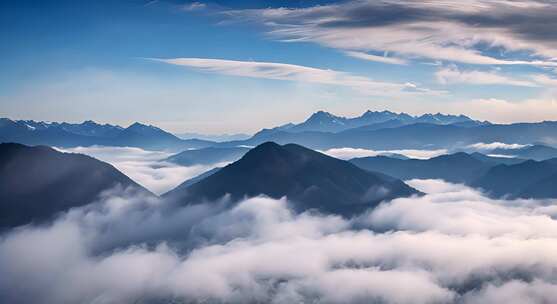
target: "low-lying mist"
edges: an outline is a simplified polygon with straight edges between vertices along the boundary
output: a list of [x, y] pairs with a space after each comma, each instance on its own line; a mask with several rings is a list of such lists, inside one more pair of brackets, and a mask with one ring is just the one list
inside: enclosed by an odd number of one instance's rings
[[418, 159], [427, 159], [446, 154], [449, 152], [445, 149], [425, 150], [412, 149], [390, 150], [386, 150], [382, 151], [358, 148], [350, 148], [346, 147], [344, 148], [335, 148], [323, 151], [323, 153], [336, 158], [347, 160], [354, 158], [365, 157], [372, 157], [382, 155], [388, 156], [391, 155], [401, 155], [409, 158]]
[[134, 147], [115, 147], [93, 146], [91, 147], [82, 147], [58, 149], [59, 151], [85, 154], [111, 164], [129, 177], [149, 190], [156, 194], [162, 194], [174, 188], [183, 182], [200, 174], [216, 167], [223, 166], [224, 162], [210, 165], [183, 166], [168, 162], [164, 160], [173, 154], [161, 151], [149, 151]]
[[557, 296], [557, 209], [554, 201], [516, 200], [493, 200], [470, 188], [437, 180], [412, 180], [409, 184], [428, 194], [421, 197], [395, 199], [351, 219], [309, 212], [298, 214], [292, 212], [286, 199], [277, 200], [261, 197], [247, 199], [229, 209], [222, 202], [184, 207], [171, 207], [160, 199], [142, 197], [127, 189], [114, 189], [104, 193], [96, 204], [70, 210], [50, 225], [21, 227], [0, 236], [0, 303], [139, 303], [214, 302], [239, 303], [254, 302], [287, 303], [303, 302], [340, 303], [551, 303]]

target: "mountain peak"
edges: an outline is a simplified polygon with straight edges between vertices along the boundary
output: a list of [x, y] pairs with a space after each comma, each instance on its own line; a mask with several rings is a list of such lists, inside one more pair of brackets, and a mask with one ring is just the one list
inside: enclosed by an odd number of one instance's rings
[[299, 211], [314, 209], [324, 213], [351, 215], [376, 205], [381, 201], [419, 193], [401, 181], [376, 173], [365, 171], [345, 161], [337, 159], [295, 144], [279, 145], [273, 142], [266, 142], [252, 149], [239, 160], [227, 166], [210, 176], [189, 186], [180, 186], [164, 195], [178, 202], [189, 204], [193, 204], [205, 201], [215, 201], [227, 195], [233, 203], [247, 197], [251, 197], [263, 194], [273, 198], [280, 198], [286, 196], [295, 209]]
[[252, 149], [248, 153], [262, 152], [262, 153], [274, 150], [278, 150], [281, 149], [282, 146], [274, 142], [270, 141], [269, 141], [261, 144]]
[[155, 126], [151, 125], [149, 125], [137, 122], [132, 123], [127, 129], [130, 130], [142, 132], [154, 132], [152, 131], [159, 132], [166, 132], [161, 129]]
[[274, 128], [273, 130], [283, 130], [289, 132], [296, 132], [313, 131], [339, 133], [346, 130], [368, 126], [372, 129], [376, 129], [372, 125], [381, 128], [381, 124], [385, 124], [385, 127], [391, 128], [395, 126], [399, 126], [416, 123], [424, 123], [441, 125], [458, 124], [464, 126], [475, 126], [481, 124], [486, 124], [474, 120], [464, 115], [456, 115], [437, 113], [435, 114], [427, 113], [420, 116], [412, 116], [404, 112], [398, 113], [386, 110], [380, 111], [375, 111], [367, 110], [361, 116], [353, 117], [347, 117], [337, 116], [329, 112], [321, 110], [314, 113], [306, 120], [302, 123], [294, 125], [287, 125], [283, 127]]
[[336, 116], [328, 112], [321, 110], [312, 114], [306, 121], [308, 121], [318, 119], [331, 119], [340, 118], [342, 117]]
[[131, 187], [147, 195], [153, 195], [148, 191], [109, 164], [81, 154], [73, 153], [63, 153], [46, 146], [28, 146], [12, 143], [1, 143], [0, 148], [0, 167], [10, 169], [0, 171], [0, 224], [0, 228], [17, 226], [29, 223], [35, 220], [40, 221], [50, 219], [58, 213], [73, 207], [82, 206], [94, 202], [100, 193], [117, 185], [124, 187]]
[[80, 125], [95, 126], [99, 126], [101, 125], [92, 120], [87, 120], [81, 123], [83, 124]]
[[148, 126], [139, 122], [134, 122], [134, 123], [128, 126], [128, 128], [141, 128], [148, 127]]
[[320, 116], [331, 116], [333, 115], [329, 112], [322, 110], [318, 110], [318, 111], [313, 114], [313, 115]]
[[[367, 110], [360, 116], [363, 117], [373, 115], [398, 115], [395, 113], [387, 110], [379, 111], [375, 111]], [[402, 112], [401, 114], [403, 114]]]

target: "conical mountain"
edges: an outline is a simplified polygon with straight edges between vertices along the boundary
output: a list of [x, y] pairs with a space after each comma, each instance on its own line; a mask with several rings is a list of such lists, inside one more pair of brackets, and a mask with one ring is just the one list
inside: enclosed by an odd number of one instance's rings
[[232, 202], [262, 194], [274, 198], [287, 197], [297, 211], [315, 209], [321, 212], [339, 214], [348, 216], [375, 206], [382, 201], [419, 193], [401, 181], [382, 174], [365, 171], [352, 164], [294, 144], [280, 145], [268, 141], [251, 150], [238, 161], [227, 166], [208, 177], [188, 186], [179, 186], [164, 196], [183, 204], [190, 204], [218, 200], [227, 194]]

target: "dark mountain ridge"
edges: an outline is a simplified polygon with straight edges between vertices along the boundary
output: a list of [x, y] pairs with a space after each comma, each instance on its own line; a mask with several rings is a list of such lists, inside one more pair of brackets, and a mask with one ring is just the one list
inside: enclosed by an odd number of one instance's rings
[[493, 167], [487, 172], [471, 184], [474, 187], [483, 189], [490, 195], [494, 197], [525, 198], [557, 198], [557, 163], [557, 159], [549, 159], [551, 160], [539, 161], [529, 160], [518, 164], [510, 165], [501, 164]]
[[534, 160], [541, 161], [557, 157], [557, 149], [544, 145], [536, 144], [534, 145], [528, 145], [528, 146], [516, 149], [504, 149], [500, 148], [492, 150], [490, 153], [498, 155], [506, 155], [521, 158], [531, 159]]
[[217, 164], [215, 163], [230, 162], [235, 161], [241, 158], [250, 149], [245, 147], [209, 147], [205, 148], [191, 150], [187, 150], [171, 156], [164, 160], [166, 161], [185, 166], [202, 165]]
[[48, 219], [58, 212], [65, 211], [72, 207], [76, 207], [86, 205], [94, 201], [101, 192], [116, 186], [133, 187], [138, 191], [147, 195], [152, 195], [149, 191], [136, 183], [111, 165], [85, 155], [70, 153], [63, 153], [45, 146], [32, 147], [11, 143], [2, 143], [0, 147], [0, 228], [18, 226], [34, 221], [40, 221]]
[[349, 163], [294, 144], [281, 146], [275, 143], [267, 142], [249, 151], [239, 160], [223, 168], [203, 179], [187, 186], [181, 185], [162, 196], [183, 204], [187, 204], [218, 200], [227, 194], [232, 202], [262, 194], [276, 199], [285, 196], [294, 204], [294, 208], [298, 211], [314, 209], [324, 213], [330, 213], [348, 216], [375, 206], [381, 201], [420, 193], [400, 181], [380, 173], [367, 172]]
[[486, 162], [466, 153], [461, 152], [449, 155], [444, 155], [425, 160], [417, 159], [400, 159], [383, 156], [356, 158], [349, 160], [352, 163], [361, 168], [371, 171], [381, 172], [388, 175], [404, 180], [413, 179], [442, 179], [449, 182], [458, 183], [470, 183], [488, 171], [495, 163]]
[[462, 152], [450, 155], [445, 155], [425, 160], [410, 159], [404, 160], [382, 156], [358, 158], [351, 159], [350, 162], [363, 169], [383, 173], [403, 180], [414, 179], [442, 179], [449, 182], [466, 184], [472, 187], [482, 190], [490, 196], [497, 198], [503, 197], [514, 198], [557, 198], [557, 159], [540, 161], [491, 157], [478, 153], [469, 154]]

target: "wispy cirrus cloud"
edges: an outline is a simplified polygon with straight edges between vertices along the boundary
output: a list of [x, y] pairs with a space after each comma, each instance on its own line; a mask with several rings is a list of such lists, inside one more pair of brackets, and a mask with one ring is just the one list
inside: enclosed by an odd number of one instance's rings
[[512, 123], [518, 121], [528, 122], [551, 121], [557, 117], [557, 98], [554, 96], [547, 96], [545, 97], [537, 98], [520, 101], [513, 101], [502, 99], [491, 98], [481, 99], [476, 99], [463, 102], [456, 102], [446, 107], [446, 111], [452, 111], [460, 113], [465, 113], [470, 116], [480, 119], [500, 123]]
[[437, 91], [419, 87], [415, 84], [411, 83], [396, 83], [377, 81], [367, 77], [355, 75], [345, 72], [327, 69], [323, 69], [292, 64], [268, 62], [244, 61], [202, 58], [171, 58], [169, 59], [153, 59], [166, 63], [181, 66], [206, 72], [235, 76], [280, 80], [294, 81], [330, 85], [338, 85], [352, 88], [362, 93], [369, 95], [382, 96], [405, 95], [421, 94], [430, 95], [439, 95], [445, 93], [442, 91]]
[[362, 52], [352, 51], [346, 51], [345, 54], [351, 57], [362, 59], [364, 60], [378, 62], [390, 64], [403, 65], [407, 64], [407, 61], [403, 59], [394, 57], [382, 56], [374, 55]]
[[181, 9], [185, 11], [195, 11], [202, 10], [207, 8], [207, 6], [205, 3], [197, 2], [193, 2], [191, 3], [187, 3], [180, 6], [180, 10]]
[[551, 87], [557, 88], [557, 78], [551, 77], [547, 75], [543, 74], [537, 74], [531, 76], [532, 80], [536, 82], [541, 85]]
[[481, 85], [511, 85], [515, 86], [538, 87], [539, 85], [534, 81], [518, 79], [500, 74], [494, 71], [466, 70], [461, 70], [455, 65], [440, 68], [435, 74], [435, 75], [439, 83], [444, 84], [453, 84], [457, 83]]
[[[398, 57], [421, 58], [484, 65], [516, 65], [557, 66], [557, 35], [552, 29], [557, 28], [557, 7], [552, 2], [531, 0], [517, 1], [496, 1], [480, 0], [468, 1], [465, 5], [456, 0], [438, 1], [394, 0], [372, 1], [357, 0], [343, 3], [302, 8], [278, 8], [223, 11], [223, 14], [239, 20], [253, 20], [267, 26], [269, 35], [277, 40], [313, 42], [346, 51], [371, 52], [390, 52]], [[499, 56], [493, 55], [499, 52]]]

